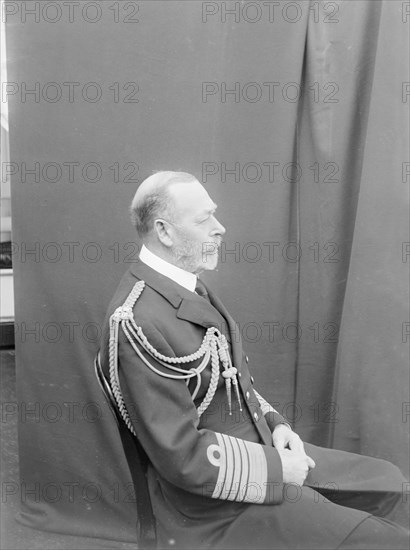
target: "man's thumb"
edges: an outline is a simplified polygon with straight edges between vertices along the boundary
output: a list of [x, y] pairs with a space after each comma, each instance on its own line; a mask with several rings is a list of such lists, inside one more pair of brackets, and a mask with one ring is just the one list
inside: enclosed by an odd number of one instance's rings
[[283, 450], [285, 449], [284, 442], [282, 438], [278, 437], [274, 434], [272, 438], [274, 446], [275, 446], [276, 450]]

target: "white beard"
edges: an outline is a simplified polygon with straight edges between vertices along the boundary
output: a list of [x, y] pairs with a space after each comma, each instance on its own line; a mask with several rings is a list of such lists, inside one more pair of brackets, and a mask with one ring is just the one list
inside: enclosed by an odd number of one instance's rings
[[218, 243], [210, 242], [198, 243], [188, 239], [184, 239], [184, 244], [180, 246], [174, 246], [171, 251], [177, 266], [189, 272], [195, 273], [199, 273], [205, 270], [212, 270], [216, 268], [218, 263]]

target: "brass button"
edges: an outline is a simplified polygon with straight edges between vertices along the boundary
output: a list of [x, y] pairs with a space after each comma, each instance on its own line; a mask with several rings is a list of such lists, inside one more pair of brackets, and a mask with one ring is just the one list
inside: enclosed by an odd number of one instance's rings
[[246, 363], [249, 363], [249, 358], [246, 354], [245, 359]]
[[253, 415], [255, 420], [257, 421], [258, 419], [258, 413], [256, 412], [255, 411]]
[[239, 379], [240, 378], [241, 378], [242, 375], [240, 371], [238, 374]]
[[252, 384], [254, 384], [254, 378], [252, 375], [250, 378]]
[[250, 394], [248, 390], [246, 393], [246, 399], [249, 400], [250, 396]]

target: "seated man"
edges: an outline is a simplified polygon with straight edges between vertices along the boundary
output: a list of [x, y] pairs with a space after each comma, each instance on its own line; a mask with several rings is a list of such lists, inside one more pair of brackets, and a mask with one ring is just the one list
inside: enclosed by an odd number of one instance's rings
[[[215, 217], [216, 206], [202, 185], [190, 174], [175, 172], [160, 172], [145, 180], [137, 190], [131, 208], [133, 220], [143, 243], [139, 263], [132, 266], [124, 276], [109, 307], [102, 343], [102, 365], [131, 431], [137, 435], [150, 460], [148, 480], [160, 548], [336, 549], [409, 548], [408, 531], [388, 519], [401, 498], [403, 478], [399, 470], [387, 461], [304, 444], [283, 418], [254, 389], [241, 343], [234, 337], [235, 323], [222, 303], [196, 276], [202, 271], [216, 268], [219, 248], [225, 229]], [[330, 484], [338, 490], [317, 492]]]

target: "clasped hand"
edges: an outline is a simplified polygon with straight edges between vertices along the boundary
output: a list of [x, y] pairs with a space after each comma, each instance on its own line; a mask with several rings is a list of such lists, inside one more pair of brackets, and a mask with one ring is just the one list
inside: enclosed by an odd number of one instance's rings
[[284, 483], [294, 483], [302, 486], [310, 470], [315, 467], [315, 462], [305, 452], [303, 443], [299, 436], [294, 432], [286, 424], [280, 424], [275, 427], [272, 436], [273, 443], [281, 458], [283, 474], [283, 479]]

